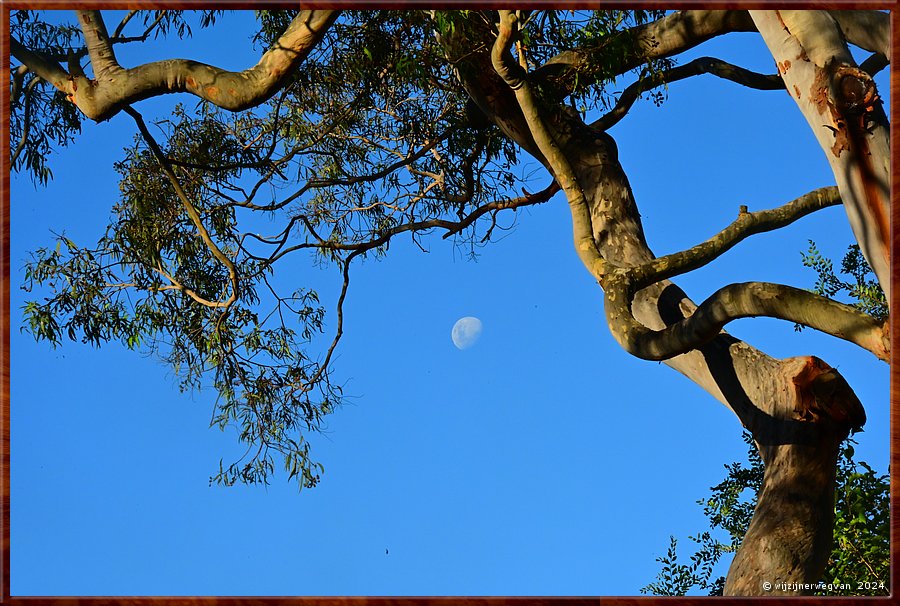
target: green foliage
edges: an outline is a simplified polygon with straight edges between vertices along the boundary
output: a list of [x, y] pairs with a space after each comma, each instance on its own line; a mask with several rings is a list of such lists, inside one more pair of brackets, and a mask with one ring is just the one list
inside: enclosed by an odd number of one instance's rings
[[[614, 102], [614, 92], [610, 91], [623, 64], [634, 65], [639, 78], [645, 78], [671, 67], [672, 61], [668, 59], [645, 60], [642, 56], [642, 50], [630, 33], [632, 28], [663, 17], [665, 10], [615, 10], [593, 11], [548, 10], [537, 11], [529, 16], [524, 33], [524, 41], [535, 64], [542, 65], [566, 51], [577, 49], [590, 56], [590, 60], [568, 64], [566, 68], [550, 69], [549, 82], [554, 89], [569, 91], [569, 104], [583, 114], [597, 108], [609, 108]], [[663, 97], [657, 93], [651, 96], [658, 105]], [[549, 93], [555, 97], [559, 93]]]
[[829, 595], [858, 595], [857, 584], [861, 582], [875, 583], [870, 587], [863, 587], [867, 595], [889, 595], [887, 584], [890, 579], [890, 478], [888, 474], [879, 474], [864, 462], [854, 463], [853, 458], [855, 453], [851, 442], [846, 445], [838, 462], [835, 516], [835, 546], [827, 566], [824, 579], [826, 583], [851, 584], [851, 589], [838, 592], [831, 591]]
[[[834, 544], [822, 582], [833, 587], [819, 591], [816, 595], [888, 595], [890, 556], [889, 496], [890, 492], [889, 474], [877, 474], [867, 463], [854, 461], [854, 440], [848, 439], [841, 450], [837, 467], [835, 501]], [[678, 562], [676, 537], [671, 537], [666, 555], [656, 559], [663, 565], [656, 580], [641, 589], [641, 593], [668, 596], [682, 596], [691, 591], [705, 592], [709, 595], [722, 595], [725, 578], [714, 573], [724, 554], [735, 553], [749, 527], [763, 477], [763, 464], [750, 435], [745, 432], [744, 440], [749, 446], [747, 464], [735, 463], [726, 466], [727, 477], [711, 489], [712, 493], [708, 499], [698, 501], [710, 522], [710, 529], [689, 539], [698, 545], [688, 564]], [[869, 582], [873, 585], [860, 587], [859, 582]], [[724, 537], [720, 540], [713, 537], [713, 533]], [[838, 589], [843, 584], [850, 588]]]
[[[83, 248], [61, 235], [54, 249], [39, 249], [25, 268], [25, 290], [48, 289], [51, 296], [24, 305], [25, 327], [38, 339], [57, 345], [65, 338], [98, 345], [116, 339], [130, 349], [140, 349], [160, 356], [178, 373], [182, 390], [211, 386], [220, 394], [211, 423], [221, 428], [237, 427], [240, 441], [253, 447], [248, 457], [221, 468], [212, 480], [224, 484], [265, 482], [274, 465], [273, 455], [280, 454], [291, 477], [299, 476], [300, 487], [316, 485], [322, 467], [309, 459], [309, 447], [300, 432], [319, 431], [323, 420], [340, 402], [340, 388], [329, 383], [327, 371], [303, 350], [323, 329], [324, 311], [315, 292], [304, 288], [286, 296], [277, 294], [270, 282], [272, 266], [241, 251], [234, 208], [211, 193], [226, 173], [240, 173], [241, 167], [219, 168], [206, 183], [189, 167], [182, 171], [184, 187], [211, 235], [240, 268], [238, 279], [239, 301], [226, 311], [198, 303], [187, 290], [208, 301], [225, 301], [232, 287], [230, 275], [197, 234], [170, 182], [162, 174], [154, 157], [139, 145], [127, 152], [126, 159], [119, 164], [121, 199], [113, 208], [113, 217], [105, 235], [93, 248]], [[171, 158], [223, 162], [241, 160], [243, 151], [232, 146], [212, 122], [191, 120], [176, 111], [184, 119], [173, 125], [167, 152]], [[192, 135], [202, 126], [209, 142], [199, 146]]]
[[[117, 164], [120, 194], [103, 237], [90, 246], [60, 235], [55, 245], [37, 250], [25, 269], [24, 288], [34, 295], [24, 307], [24, 329], [55, 347], [67, 339], [99, 346], [110, 341], [160, 357], [176, 371], [182, 390], [212, 387], [218, 394], [212, 425], [235, 428], [248, 453], [230, 465], [223, 462], [210, 480], [223, 484], [267, 482], [280, 455], [288, 475], [304, 487], [317, 484], [322, 467], [311, 459], [309, 434], [322, 430], [324, 420], [341, 402], [341, 389], [331, 382], [328, 362], [341, 331], [341, 308], [353, 259], [385, 254], [395, 237], [409, 237], [424, 250], [423, 236], [438, 227], [471, 255], [501, 228], [497, 215], [506, 199], [519, 197], [527, 177], [519, 168], [520, 150], [497, 126], [476, 112], [456, 73], [469, 68], [465, 58], [487, 52], [496, 34], [495, 11], [456, 11], [345, 11], [274, 97], [252, 110], [229, 114], [202, 102], [190, 107], [179, 106], [149, 126], [170, 171], [162, 170], [155, 146], [139, 136]], [[572, 48], [589, 46], [591, 62], [558, 79], [540, 77], [539, 92], [556, 105], [573, 93], [572, 102], [608, 104], [605, 90], [618, 66], [647, 71], [626, 28], [663, 15], [658, 11], [538, 11], [524, 14], [523, 41], [535, 66]], [[54, 148], [69, 144], [79, 132], [81, 117], [72, 104], [33, 74], [17, 67], [11, 71], [11, 138], [23, 141], [13, 160], [13, 170], [26, 170], [41, 184], [51, 176], [46, 159]], [[53, 21], [45, 12], [12, 11], [10, 32], [25, 46], [71, 68], [87, 61], [79, 28]], [[226, 17], [226, 11], [144, 10], [109, 28], [115, 45], [187, 36]], [[302, 250], [316, 262], [339, 271], [343, 283], [334, 320], [328, 326], [316, 292], [301, 282], [286, 288], [275, 269]], [[254, 45], [271, 49], [298, 11], [259, 10]], [[435, 31], [459, 39], [459, 48], [444, 47]], [[567, 78], [578, 85], [552, 93]], [[334, 339], [318, 339], [328, 327]]]
[[[37, 184], [45, 185], [53, 176], [47, 160], [54, 150], [65, 147], [74, 142], [81, 131], [83, 116], [65, 95], [35, 74], [14, 69], [10, 70], [10, 139], [11, 167], [13, 171], [26, 171]], [[71, 22], [56, 18], [58, 13], [52, 13], [55, 19], [46, 19], [47, 13], [24, 10], [12, 10], [10, 14], [10, 34], [25, 47], [51, 61], [64, 64], [83, 63], [87, 54], [80, 28]], [[193, 32], [184, 11], [162, 10], [150, 10], [137, 13], [147, 33], [154, 38], [171, 34], [187, 38]], [[201, 28], [212, 26], [225, 10], [206, 10], [190, 14]], [[114, 43], [142, 41], [142, 36], [129, 38], [120, 36]]]
[[[843, 280], [835, 274], [833, 262], [822, 255], [811, 239], [808, 252], [803, 255], [803, 265], [812, 268], [817, 274], [817, 281], [813, 292], [833, 299], [843, 294], [858, 310], [873, 316], [881, 321], [886, 321], [888, 316], [888, 306], [884, 293], [857, 244], [851, 245], [841, 262], [840, 274], [849, 276], [850, 280]], [[796, 324], [797, 331], [803, 328]]]

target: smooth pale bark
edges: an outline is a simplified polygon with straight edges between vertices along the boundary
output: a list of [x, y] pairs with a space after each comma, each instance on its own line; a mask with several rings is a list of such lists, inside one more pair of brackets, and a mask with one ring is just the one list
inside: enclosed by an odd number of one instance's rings
[[871, 52], [880, 54], [890, 61], [890, 13], [873, 10], [835, 10], [829, 12], [840, 28], [844, 38], [850, 43]]
[[340, 12], [329, 10], [302, 10], [268, 52], [264, 53], [256, 65], [240, 72], [232, 72], [191, 60], [175, 59], [154, 62], [127, 69], [118, 64], [99, 11], [79, 11], [78, 15], [92, 61], [94, 78], [89, 78], [74, 65], [67, 71], [58, 63], [25, 47], [14, 39], [10, 40], [11, 54], [35, 73], [64, 93], [71, 102], [88, 117], [96, 121], [106, 120], [134, 102], [168, 93], [188, 92], [225, 109], [236, 111], [253, 107], [265, 101], [280, 90], [286, 80], [322, 39]]
[[[778, 360], [723, 332], [699, 348], [664, 361], [728, 406], [754, 436], [768, 470], [753, 521], [730, 571], [726, 592], [736, 595], [766, 595], [763, 582], [812, 584], [819, 580], [830, 550], [832, 538], [834, 476], [838, 445], [851, 429], [864, 424], [864, 410], [848, 384], [836, 371], [813, 357]], [[645, 240], [639, 214], [627, 178], [618, 161], [615, 143], [608, 134], [594, 130], [566, 111], [543, 109], [544, 132], [529, 128], [529, 107], [515, 107], [528, 101], [495, 72], [487, 52], [470, 54], [465, 63], [457, 66], [462, 83], [488, 116], [549, 169], [566, 190], [573, 180], [580, 191], [565, 192], [573, 211], [576, 248], [582, 243], [581, 199], [589, 205], [591, 237], [604, 262], [611, 266], [628, 267], [649, 263], [654, 257]], [[673, 283], [665, 279], [638, 292], [631, 308], [635, 319], [652, 330], [661, 330], [692, 315], [698, 307]], [[595, 276], [598, 266], [582, 250], [577, 251]], [[810, 593], [778, 587], [767, 594]], [[515, 69], [501, 70], [516, 85]], [[559, 149], [566, 162], [553, 158]], [[454, 40], [445, 40], [452, 54]], [[550, 150], [549, 158], [540, 150]]]
[[751, 16], [776, 61], [787, 90], [798, 106], [826, 155], [840, 190], [850, 225], [864, 255], [874, 271], [890, 303], [890, 147], [889, 124], [871, 76], [857, 67], [851, 56], [841, 30], [834, 18], [827, 11], [750, 11]]

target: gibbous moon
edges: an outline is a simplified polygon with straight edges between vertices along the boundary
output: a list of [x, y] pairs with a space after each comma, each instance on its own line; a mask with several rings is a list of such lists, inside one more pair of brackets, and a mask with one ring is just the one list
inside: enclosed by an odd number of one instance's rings
[[454, 344], [458, 349], [463, 350], [468, 348], [475, 344], [481, 335], [482, 329], [482, 323], [478, 318], [469, 316], [459, 319], [452, 328], [451, 337]]

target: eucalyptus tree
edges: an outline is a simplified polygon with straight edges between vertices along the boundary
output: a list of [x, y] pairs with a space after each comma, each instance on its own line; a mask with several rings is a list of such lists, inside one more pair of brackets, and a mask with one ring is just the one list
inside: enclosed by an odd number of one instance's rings
[[[758, 315], [784, 319], [848, 340], [887, 363], [890, 353], [886, 319], [797, 287], [764, 282], [728, 284], [697, 305], [671, 279], [707, 264], [751, 235], [778, 229], [824, 207], [844, 204], [861, 250], [888, 292], [889, 125], [872, 76], [888, 64], [889, 16], [878, 11], [474, 11], [258, 11], [257, 43], [265, 48], [256, 64], [238, 73], [178, 56], [125, 68], [116, 57], [119, 48], [189, 34], [191, 27], [215, 27], [223, 12], [132, 11], [112, 16], [89, 10], [75, 11], [77, 25], [51, 24], [42, 13], [14, 9], [11, 14], [11, 166], [45, 182], [52, 174], [46, 155], [56, 146], [76, 144], [81, 121], [133, 121], [140, 133], [118, 165], [121, 195], [103, 239], [89, 248], [67, 239], [37, 253], [25, 272], [26, 287], [49, 290], [49, 297], [26, 305], [26, 324], [39, 340], [80, 339], [98, 344], [119, 339], [130, 348], [150, 350], [173, 364], [186, 385], [212, 384], [219, 393], [214, 422], [237, 427], [253, 456], [220, 468], [214, 479], [224, 484], [266, 482], [278, 459], [303, 488], [316, 485], [321, 473], [305, 439], [341, 401], [340, 387], [331, 380], [332, 355], [342, 334], [342, 308], [355, 258], [387, 253], [391, 239], [405, 233], [416, 241], [435, 233], [476, 244], [490, 242], [499, 215], [527, 206], [563, 198], [571, 211], [575, 252], [599, 287], [609, 328], [624, 350], [639, 358], [662, 361], [722, 401], [751, 433], [765, 466], [758, 504], [724, 586], [725, 594], [761, 594], [763, 582], [817, 582], [831, 552], [835, 469], [841, 440], [866, 421], [863, 406], [839, 372], [815, 356], [776, 359], [722, 330], [731, 320]], [[759, 91], [788, 91], [814, 132], [834, 171], [837, 187], [823, 187], [770, 210], [751, 212], [743, 205], [733, 223], [705, 242], [662, 258], [653, 255], [610, 128], [625, 117], [637, 99], [667, 84], [706, 73]], [[343, 277], [329, 346], [317, 356], [308, 343], [326, 324], [317, 293], [297, 283], [291, 293], [281, 291], [283, 260], [301, 251], [338, 268]], [[758, 31], [776, 58], [777, 74], [759, 74], [710, 56], [677, 65], [678, 56], [719, 35]], [[195, 111], [180, 107], [148, 124], [141, 101], [172, 92], [194, 97]], [[546, 168], [547, 187], [529, 193], [511, 169], [530, 156]], [[281, 222], [272, 232], [261, 234], [257, 215]], [[872, 53], [858, 66], [848, 49], [852, 44]], [[633, 82], [617, 97], [610, 82], [624, 76]]]

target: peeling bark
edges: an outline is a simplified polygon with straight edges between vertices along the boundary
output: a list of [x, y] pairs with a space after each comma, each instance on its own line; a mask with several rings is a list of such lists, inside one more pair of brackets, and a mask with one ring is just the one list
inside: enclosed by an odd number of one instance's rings
[[857, 67], [850, 55], [842, 30], [833, 16], [826, 11], [749, 11], [777, 63], [788, 90], [812, 129], [833, 171], [851, 227], [864, 255], [874, 271], [890, 303], [890, 152], [889, 123], [871, 76]]

